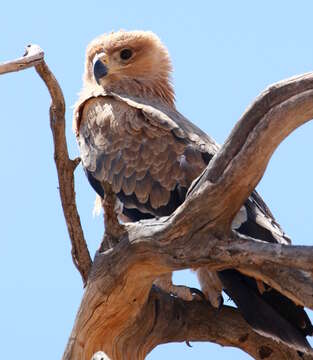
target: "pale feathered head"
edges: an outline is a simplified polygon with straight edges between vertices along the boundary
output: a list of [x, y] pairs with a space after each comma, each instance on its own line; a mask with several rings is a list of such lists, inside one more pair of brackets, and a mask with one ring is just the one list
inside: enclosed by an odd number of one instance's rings
[[151, 32], [147, 31], [124, 31], [120, 31], [102, 35], [93, 40], [87, 47], [84, 80], [85, 87], [95, 86], [97, 84], [108, 90], [133, 96], [141, 97], [158, 98], [170, 105], [174, 105], [174, 92], [170, 78], [172, 67], [168, 51], [157, 36]]

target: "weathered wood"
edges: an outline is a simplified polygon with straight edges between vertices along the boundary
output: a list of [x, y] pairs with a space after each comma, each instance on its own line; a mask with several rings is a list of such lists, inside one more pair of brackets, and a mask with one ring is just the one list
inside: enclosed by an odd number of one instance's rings
[[[186, 201], [170, 217], [152, 221], [144, 221], [126, 226], [127, 234], [122, 237], [114, 249], [98, 255], [89, 279], [89, 284], [97, 283], [97, 287], [101, 286], [102, 292], [110, 299], [109, 303], [101, 296], [102, 329], [108, 328], [107, 312], [114, 311], [114, 320], [118, 319], [119, 327], [118, 333], [131, 332], [137, 325], [138, 314], [129, 302], [135, 295], [133, 287], [124, 285], [129, 283], [129, 277], [133, 278], [137, 286], [136, 303], [145, 303], [152, 280], [161, 274], [177, 269], [195, 267], [206, 264], [213, 270], [225, 268], [237, 268], [255, 275], [299, 303], [312, 308], [312, 281], [309, 276], [306, 282], [303, 275], [299, 270], [303, 270], [298, 260], [292, 266], [293, 256], [290, 247], [274, 244], [266, 244], [246, 238], [240, 238], [230, 234], [230, 224], [236, 212], [249, 195], [262, 176], [272, 153], [283, 139], [293, 130], [313, 117], [313, 73], [287, 81], [287, 86], [273, 86], [256, 102], [257, 111], [252, 107], [249, 112], [254, 115], [253, 122], [247, 118], [240, 121], [233, 134], [235, 140], [227, 140], [221, 151], [195, 183]], [[120, 359], [119, 352], [119, 335], [114, 332], [114, 346], [110, 335], [105, 330], [100, 334], [92, 329], [99, 329], [99, 325], [94, 323], [94, 316], [91, 308], [85, 308], [96, 294], [87, 287], [71, 338], [77, 340], [69, 344], [72, 352], [72, 357], [65, 356], [64, 359], [87, 358], [96, 350], [95, 346], [100, 341], [106, 353], [114, 359]], [[123, 292], [120, 296], [127, 299], [122, 306], [115, 307], [117, 300], [114, 296], [114, 304], [111, 303], [117, 276], [119, 284], [123, 284]], [[302, 252], [313, 255], [312, 248], [297, 249], [297, 255]], [[271, 98], [271, 89], [276, 100], [269, 107], [269, 101], [263, 98]], [[130, 316], [125, 317], [126, 308], [133, 316], [133, 322], [130, 326]], [[266, 247], [268, 251], [259, 257], [257, 253]], [[285, 267], [282, 258], [288, 258], [289, 268]], [[221, 163], [222, 171], [217, 172], [217, 162]], [[241, 244], [239, 252], [236, 248], [237, 241]], [[294, 86], [298, 92], [296, 96], [293, 90]]]
[[15, 60], [0, 64], [0, 74], [22, 70], [30, 67], [34, 67], [46, 85], [50, 94], [52, 101], [50, 108], [50, 124], [53, 136], [55, 153], [54, 157], [57, 169], [59, 184], [59, 190], [64, 214], [72, 245], [72, 256], [74, 264], [81, 274], [84, 284], [86, 284], [88, 276], [92, 263], [82, 229], [79, 216], [76, 205], [74, 186], [74, 171], [81, 160], [78, 158], [73, 160], [69, 159], [65, 131], [65, 103], [62, 91], [56, 79], [48, 67], [44, 60], [44, 51], [37, 45], [27, 45], [24, 56]]
[[[106, 210], [106, 236], [110, 238], [109, 245], [116, 244], [112, 249], [102, 245], [92, 264], [76, 208], [73, 173], [80, 159], [69, 160], [65, 134], [65, 103], [61, 89], [43, 59], [43, 53], [40, 48], [30, 46], [25, 57], [0, 65], [0, 74], [34, 66], [44, 81], [51, 95], [50, 122], [54, 140], [56, 163], [63, 209], [73, 247], [72, 254], [74, 262], [87, 285], [63, 359], [68, 360], [90, 360], [95, 352], [104, 351], [110, 359], [142, 359], [158, 344], [175, 341], [211, 341], [226, 346], [234, 346], [242, 349], [256, 359], [301, 359], [300, 355], [292, 349], [256, 334], [246, 323], [235, 309], [223, 306], [219, 311], [202, 301], [185, 301], [175, 298], [152, 286], [154, 280], [159, 276], [175, 270], [203, 266], [216, 270], [232, 267], [261, 279], [298, 303], [313, 309], [313, 294], [312, 271], [313, 247], [287, 246], [266, 243], [229, 231], [233, 217], [261, 178], [273, 152], [282, 140], [296, 128], [313, 117], [313, 73], [305, 74], [273, 85], [260, 95], [237, 124], [223, 147], [200, 177], [195, 181], [185, 202], [169, 217], [119, 226], [114, 213], [114, 197], [110, 196], [110, 188], [104, 203]], [[313, 359], [313, 355], [304, 355], [303, 359]]]
[[115, 246], [118, 242], [125, 232], [125, 229], [123, 225], [119, 223], [118, 217], [116, 211], [117, 202], [116, 195], [113, 191], [109, 183], [103, 184], [105, 191], [104, 198], [102, 201], [102, 205], [104, 212], [104, 222], [106, 230], [99, 250], [104, 251]]
[[[241, 349], [249, 354], [256, 359], [265, 359], [272, 360], [276, 359], [301, 360], [298, 352], [291, 349], [270, 339], [265, 338], [255, 333], [242, 318], [237, 309], [227, 306], [223, 306], [218, 310], [210, 306], [206, 302], [200, 301], [184, 301], [178, 298], [172, 297], [156, 288], [153, 287], [146, 305], [141, 313], [141, 317], [137, 323], [137, 327], [136, 332], [123, 334], [124, 342], [127, 346], [123, 348], [124, 353], [119, 355], [121, 359], [125, 353], [130, 358], [143, 359], [157, 345], [170, 342], [197, 341], [210, 341], [225, 346], [233, 346]], [[304, 355], [303, 359], [312, 359], [311, 355]], [[139, 338], [146, 339], [145, 342], [138, 343]]]
[[42, 49], [37, 45], [28, 45], [25, 50], [25, 52], [24, 56], [17, 59], [6, 62], [4, 62], [0, 63], [0, 74], [3, 74], [11, 72], [15, 72], [26, 69], [27, 68], [32, 67], [42, 62], [44, 58], [44, 53]]
[[80, 161], [79, 157], [73, 160], [69, 158], [65, 132], [65, 103], [62, 91], [56, 79], [43, 59], [39, 64], [35, 65], [36, 70], [48, 88], [52, 101], [50, 108], [50, 126], [52, 131], [55, 151], [54, 158], [56, 164], [59, 183], [59, 191], [64, 214], [72, 246], [72, 257], [74, 264], [79, 271], [82, 277], [84, 285], [87, 281], [92, 262], [84, 236], [76, 204], [74, 185], [74, 172]]
[[[273, 85], [263, 92], [245, 113], [232, 132], [219, 152], [210, 163], [198, 182], [204, 187], [200, 190], [211, 194], [214, 190], [215, 201], [220, 208], [220, 220], [222, 229], [229, 228], [232, 221], [242, 205], [261, 179], [272, 154], [281, 142], [294, 130], [301, 125], [310, 120], [313, 116], [312, 100], [313, 96], [313, 73], [309, 73], [289, 79]], [[208, 209], [211, 204], [212, 196], [206, 198]], [[218, 211], [213, 210], [218, 217]], [[195, 202], [199, 201], [195, 197]], [[232, 205], [227, 207], [227, 203]]]
[[[246, 352], [256, 359], [281, 360], [312, 360], [313, 356], [305, 354], [301, 356], [297, 351], [289, 348], [285, 345], [259, 335], [252, 330], [236, 309], [228, 306], [223, 306], [218, 310], [210, 306], [206, 301], [186, 301], [173, 297], [157, 288], [153, 287], [146, 302], [140, 305], [140, 310], [134, 323], [122, 329], [121, 319], [112, 317], [112, 313], [107, 317], [111, 319], [105, 323], [110, 327], [106, 329], [101, 322], [102, 314], [107, 310], [103, 302], [96, 305], [97, 316], [93, 316], [93, 325], [97, 330], [97, 342], [90, 348], [93, 341], [89, 342], [84, 341], [90, 336], [87, 330], [83, 336], [76, 339], [79, 346], [67, 347], [73, 351], [65, 353], [64, 359], [91, 359], [93, 354], [101, 350], [111, 359], [136, 359], [141, 360], [158, 345], [171, 342], [198, 341], [209, 341], [225, 346], [231, 346], [239, 348]], [[113, 333], [117, 327], [121, 327], [118, 337]], [[135, 299], [130, 299], [137, 308]], [[114, 343], [113, 348], [109, 343]]]

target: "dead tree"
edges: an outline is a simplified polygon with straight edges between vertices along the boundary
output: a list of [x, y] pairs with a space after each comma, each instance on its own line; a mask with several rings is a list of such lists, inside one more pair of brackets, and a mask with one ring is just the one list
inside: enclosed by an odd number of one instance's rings
[[[154, 280], [161, 275], [177, 270], [207, 265], [212, 270], [234, 268], [263, 281], [300, 305], [313, 309], [313, 285], [312, 272], [313, 246], [290, 246], [265, 243], [259, 240], [243, 236], [231, 230], [230, 226], [235, 215], [262, 177], [271, 156], [279, 144], [295, 129], [313, 117], [313, 72], [282, 81], [267, 88], [254, 102], [237, 123], [224, 145], [195, 183], [185, 202], [170, 217], [120, 225], [114, 212], [114, 198], [108, 189], [104, 206], [106, 211], [106, 231], [102, 245], [92, 261], [87, 247], [76, 206], [74, 187], [74, 171], [80, 159], [69, 160], [65, 134], [65, 104], [62, 92], [56, 80], [44, 60], [44, 53], [37, 45], [27, 46], [25, 55], [16, 60], [0, 64], [0, 74], [34, 67], [47, 86], [52, 99], [50, 110], [50, 123], [53, 135], [61, 201], [72, 245], [72, 259], [82, 277], [85, 292], [62, 360], [89, 360], [99, 351], [104, 352], [97, 358], [122, 359], [143, 359], [157, 345], [170, 342], [195, 341], [210, 341], [221, 345], [238, 347], [256, 359], [313, 359], [313, 355], [306, 354], [302, 358], [295, 350], [255, 333], [247, 324], [235, 308], [224, 306], [218, 311], [203, 301], [184, 301], [153, 286]], [[116, 246], [109, 248], [104, 245], [115, 242]]]

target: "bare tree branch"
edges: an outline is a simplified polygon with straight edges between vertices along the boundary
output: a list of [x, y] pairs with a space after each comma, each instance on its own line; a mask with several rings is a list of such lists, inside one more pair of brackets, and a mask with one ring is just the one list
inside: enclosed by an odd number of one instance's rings
[[[63, 359], [91, 359], [92, 355], [101, 349], [111, 359], [144, 359], [151, 350], [161, 344], [172, 342], [197, 341], [209, 341], [225, 346], [231, 346], [239, 348], [251, 355], [255, 359], [282, 360], [312, 360], [313, 356], [308, 354], [301, 354], [283, 344], [257, 334], [251, 328], [243, 319], [237, 309], [227, 306], [223, 306], [218, 310], [210, 306], [206, 301], [186, 301], [172, 296], [153, 286], [147, 300], [142, 307], [131, 327], [124, 327], [119, 318], [115, 318], [110, 314], [111, 319], [108, 323], [110, 327], [109, 332], [102, 322], [102, 316], [107, 310], [105, 302], [97, 303], [96, 308], [97, 316], [92, 316], [93, 326], [98, 334], [88, 332], [89, 328], [85, 322], [84, 336], [71, 337], [70, 342], [76, 342], [76, 346], [68, 347]], [[132, 299], [133, 307], [137, 307], [137, 298]], [[115, 333], [116, 327], [121, 327], [118, 337]], [[91, 341], [86, 341], [88, 336], [92, 337]], [[95, 345], [93, 335], [98, 340]]]
[[313, 280], [307, 271], [310, 267], [313, 256], [313, 246], [290, 246], [266, 243], [234, 233], [233, 235], [221, 239], [209, 234], [207, 229], [197, 232], [193, 235], [188, 235], [188, 229], [192, 230], [192, 223], [188, 223], [186, 235], [181, 235], [178, 227], [173, 234], [174, 226], [165, 226], [167, 218], [157, 221], [145, 221], [140, 224], [126, 224], [127, 237], [110, 250], [97, 254], [90, 277], [90, 281], [99, 280], [105, 281], [106, 290], [109, 294], [117, 281], [112, 274], [118, 273], [120, 277], [127, 276], [129, 270], [139, 264], [147, 279], [157, 277], [165, 273], [175, 270], [200, 267], [205, 265], [212, 270], [221, 270], [227, 268], [236, 268], [261, 280], [273, 287], [297, 303], [313, 309]]
[[[302, 266], [299, 260], [295, 259], [290, 247], [272, 244], [267, 244], [247, 238], [239, 237], [230, 234], [230, 222], [237, 211], [261, 178], [272, 153], [282, 140], [294, 129], [310, 119], [313, 115], [313, 73], [292, 79], [272, 87], [261, 96], [235, 128], [233, 134], [199, 179], [194, 182], [193, 188], [186, 200], [171, 216], [157, 220], [144, 221], [126, 226], [127, 234], [113, 249], [97, 255], [90, 275], [89, 282], [74, 327], [69, 346], [72, 357], [64, 356], [64, 359], [81, 358], [81, 350], [86, 358], [91, 355], [96, 344], [103, 343], [103, 349], [109, 356], [118, 359], [110, 341], [106, 337], [114, 336], [115, 341], [126, 331], [130, 331], [136, 327], [139, 310], [135, 308], [129, 299], [136, 299], [136, 303], [145, 303], [153, 279], [161, 274], [174, 270], [207, 265], [211, 269], [236, 268], [257, 276], [297, 302], [312, 308], [312, 279], [299, 270], [308, 270], [308, 264]], [[119, 322], [114, 324], [114, 335], [105, 332], [100, 333], [94, 329], [106, 329], [110, 321], [108, 314]], [[297, 259], [306, 252], [305, 260], [313, 256], [312, 248], [305, 247], [296, 251]], [[120, 325], [126, 323], [125, 312], [129, 313], [127, 325], [132, 317], [134, 323], [130, 326]], [[122, 286], [123, 292], [120, 296], [116, 294], [117, 283]], [[101, 315], [93, 313], [95, 307], [101, 306]], [[94, 285], [101, 288], [101, 294], [97, 294]], [[130, 283], [131, 278], [137, 286], [136, 290]], [[119, 301], [120, 297], [126, 298], [122, 306]], [[289, 269], [283, 264], [288, 257]], [[83, 351], [80, 347], [84, 338]], [[264, 248], [269, 249], [263, 254]], [[97, 304], [91, 307], [90, 303]]]
[[[114, 211], [114, 198], [108, 189], [106, 198], [103, 204], [107, 211], [105, 219], [110, 246], [102, 246], [92, 263], [83, 233], [75, 202], [74, 181], [74, 171], [80, 159], [69, 160], [65, 134], [65, 104], [62, 92], [55, 78], [44, 61], [41, 48], [29, 46], [25, 57], [0, 65], [0, 74], [34, 66], [49, 90], [52, 100], [50, 111], [50, 124], [52, 129], [62, 205], [72, 244], [72, 255], [74, 263], [87, 285], [63, 359], [70, 360], [89, 360], [96, 351], [103, 351], [112, 359], [134, 358], [134, 352], [140, 360], [158, 344], [173, 341], [212, 341], [222, 345], [239, 347], [257, 359], [299, 359], [299, 354], [284, 345], [259, 336], [250, 329], [236, 310], [224, 306], [219, 312], [203, 302], [185, 302], [151, 287], [156, 277], [178, 269], [197, 267], [205, 265], [212, 270], [235, 268], [264, 281], [298, 303], [313, 308], [313, 281], [311, 275], [312, 269], [313, 247], [295, 247], [264, 243], [230, 231], [231, 221], [262, 176], [273, 152], [282, 140], [296, 128], [313, 117], [313, 73], [307, 74], [277, 84], [267, 89], [245, 113], [220, 151], [200, 177], [195, 181], [185, 202], [169, 217], [119, 226]], [[310, 355], [304, 355], [304, 359], [313, 359]]]
[[[141, 335], [129, 334], [123, 333], [124, 343], [128, 345], [123, 349], [124, 353], [134, 354], [136, 359], [142, 359], [156, 346], [160, 344], [172, 342], [195, 341], [207, 341], [219, 344], [223, 346], [233, 346], [241, 349], [249, 354], [256, 359], [265, 359], [272, 360], [274, 359], [287, 360], [313, 359], [312, 355], [301, 355], [296, 351], [284, 345], [255, 333], [243, 319], [239, 312], [234, 307], [224, 306], [218, 310], [211, 307], [208, 303], [201, 301], [186, 301], [170, 296], [159, 289], [153, 288], [150, 294], [148, 301], [141, 314], [141, 319], [137, 323], [137, 331]], [[135, 343], [138, 338], [144, 338], [147, 340], [143, 343]]]
[[7, 62], [0, 63], [0, 74], [3, 74], [11, 72], [15, 72], [26, 69], [27, 68], [32, 67], [42, 62], [44, 58], [44, 53], [42, 49], [37, 45], [28, 45], [25, 50], [25, 52], [24, 56], [14, 60]]
[[50, 124], [54, 141], [55, 152], [54, 156], [59, 180], [59, 188], [62, 205], [72, 245], [72, 256], [74, 264], [79, 271], [85, 286], [87, 281], [92, 262], [84, 236], [76, 204], [74, 185], [74, 171], [79, 162], [78, 158], [74, 160], [69, 159], [65, 131], [65, 103], [62, 91], [57, 81], [44, 61], [35, 66], [36, 70], [45, 83], [48, 89], [52, 99], [52, 103], [50, 107]]
[[[242, 205], [261, 179], [271, 156], [280, 143], [295, 129], [309, 120], [313, 117], [313, 108], [312, 104], [313, 92], [313, 73], [309, 73], [291, 78], [272, 85], [262, 93], [245, 113], [235, 127], [219, 153], [210, 164], [200, 182], [202, 184], [207, 182], [209, 187], [212, 182], [225, 194], [221, 199], [216, 198], [216, 202], [220, 200], [223, 208], [222, 222], [228, 226]], [[226, 204], [233, 204], [225, 210]]]
[[71, 160], [69, 158], [65, 134], [65, 103], [62, 91], [57, 81], [44, 61], [44, 53], [38, 45], [28, 45], [24, 57], [6, 63], [0, 64], [0, 74], [22, 70], [34, 66], [47, 87], [51, 96], [52, 102], [50, 109], [50, 124], [53, 135], [55, 152], [54, 157], [58, 173], [60, 197], [72, 245], [72, 256], [74, 264], [81, 274], [84, 284], [86, 284], [92, 263], [81, 225], [79, 216], [76, 205], [74, 186], [74, 171], [79, 162], [79, 159]]

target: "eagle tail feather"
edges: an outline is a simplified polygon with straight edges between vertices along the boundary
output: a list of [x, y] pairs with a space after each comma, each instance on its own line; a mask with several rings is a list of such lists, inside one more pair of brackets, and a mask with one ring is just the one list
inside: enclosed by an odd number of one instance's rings
[[[249, 325], [259, 334], [284, 343], [289, 346], [294, 348], [299, 351], [312, 354], [312, 349], [306, 338], [306, 335], [311, 335], [312, 331], [312, 325], [303, 308], [298, 306], [280, 294], [278, 295], [284, 299], [282, 303], [290, 302], [288, 311], [290, 313], [291, 309], [292, 317], [282, 313], [284, 311], [277, 311], [277, 300], [273, 307], [268, 299], [265, 299], [256, 286], [251, 286], [251, 281], [256, 281], [235, 270], [222, 270], [218, 275], [222, 283], [225, 292], [234, 302]], [[299, 314], [297, 323], [294, 322], [297, 313]], [[304, 328], [298, 327], [300, 322]], [[292, 303], [292, 308], [290, 305]]]

